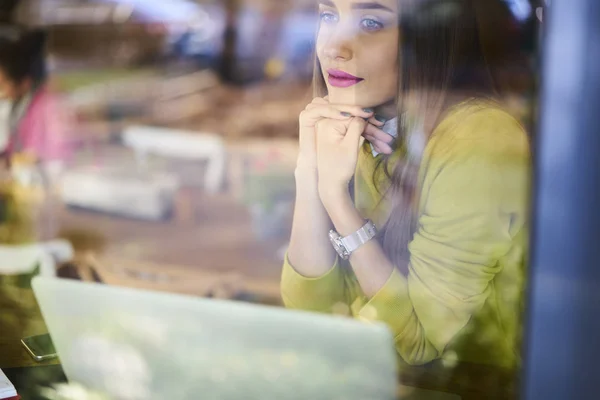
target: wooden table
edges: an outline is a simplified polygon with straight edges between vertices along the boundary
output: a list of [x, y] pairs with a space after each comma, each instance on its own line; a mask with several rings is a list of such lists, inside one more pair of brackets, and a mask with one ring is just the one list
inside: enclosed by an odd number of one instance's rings
[[[87, 232], [102, 238], [105, 243], [95, 250], [99, 259], [108, 264], [113, 264], [115, 260], [134, 266], [142, 266], [155, 274], [161, 270], [180, 276], [188, 275], [190, 280], [222, 275], [237, 275], [243, 283], [272, 297], [278, 297], [282, 261], [277, 256], [277, 250], [288, 241], [286, 236], [269, 242], [261, 242], [252, 230], [251, 219], [246, 207], [229, 195], [205, 195], [197, 191], [189, 190], [179, 194], [176, 215], [170, 220], [162, 222], [147, 222], [85, 211], [61, 208], [57, 210], [59, 217], [58, 224], [67, 237]], [[182, 280], [182, 287], [172, 291], [188, 293], [188, 285]], [[75, 244], [76, 251], [86, 251], [88, 246]], [[107, 269], [107, 276], [113, 277]]]
[[36, 362], [29, 354], [21, 344], [21, 339], [28, 336], [48, 333], [48, 331], [31, 288], [20, 288], [9, 286], [2, 286], [0, 289], [0, 300], [3, 326], [0, 332], [0, 368], [28, 367], [32, 366], [49, 365], [55, 365], [60, 363], [56, 360], [52, 360], [44, 362]]
[[21, 288], [2, 285], [0, 291], [1, 328], [0, 333], [0, 367], [15, 386], [24, 400], [34, 400], [40, 398], [37, 394], [36, 386], [49, 384], [64, 381], [65, 377], [58, 359], [41, 362], [36, 362], [29, 354], [21, 344], [21, 339], [28, 336], [48, 333], [48, 331], [31, 288]]

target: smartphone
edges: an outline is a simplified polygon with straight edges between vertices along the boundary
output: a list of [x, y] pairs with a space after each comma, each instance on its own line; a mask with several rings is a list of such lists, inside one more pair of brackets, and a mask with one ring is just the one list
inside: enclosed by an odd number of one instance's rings
[[22, 344], [34, 360], [38, 361], [38, 362], [47, 360], [57, 358], [58, 356], [54, 347], [53, 343], [49, 334], [43, 334], [39, 335], [27, 337], [21, 340]]

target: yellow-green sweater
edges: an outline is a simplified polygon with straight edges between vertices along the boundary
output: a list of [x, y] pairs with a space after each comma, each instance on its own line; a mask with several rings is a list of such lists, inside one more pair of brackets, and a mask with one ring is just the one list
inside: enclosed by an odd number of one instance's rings
[[[409, 245], [410, 257], [408, 277], [395, 270], [381, 290], [370, 299], [365, 296], [349, 264], [338, 260], [323, 277], [307, 278], [296, 272], [287, 259], [283, 267], [281, 291], [285, 305], [290, 308], [329, 313], [346, 313], [360, 320], [385, 322], [395, 337], [395, 347], [401, 359], [410, 364], [423, 364], [438, 358], [442, 358], [511, 367], [518, 363], [521, 328], [520, 321], [527, 233], [527, 210], [530, 173], [529, 143], [524, 129], [511, 115], [491, 103], [471, 102], [455, 107], [436, 128], [425, 148], [419, 169], [418, 223], [415, 234]], [[357, 209], [381, 228], [388, 212], [372, 182], [376, 161], [366, 146], [360, 153], [355, 180], [355, 200]]]

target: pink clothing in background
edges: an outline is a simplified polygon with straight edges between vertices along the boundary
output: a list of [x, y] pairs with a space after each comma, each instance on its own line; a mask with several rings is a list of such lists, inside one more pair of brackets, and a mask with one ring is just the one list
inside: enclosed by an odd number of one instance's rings
[[[72, 151], [71, 144], [72, 137], [71, 133], [74, 126], [74, 120], [69, 112], [61, 103], [59, 96], [50, 92], [48, 88], [44, 86], [37, 91], [25, 113], [18, 124], [16, 137], [11, 138], [7, 148], [8, 151], [31, 152], [42, 162], [51, 161], [64, 161], [70, 157]], [[18, 142], [18, 149], [14, 148]]]

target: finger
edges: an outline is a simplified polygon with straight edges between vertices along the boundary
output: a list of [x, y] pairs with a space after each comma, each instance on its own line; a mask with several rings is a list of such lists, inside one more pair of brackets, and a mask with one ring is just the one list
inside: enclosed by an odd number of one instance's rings
[[314, 108], [321, 105], [325, 105], [329, 103], [328, 102], [325, 98], [315, 97], [306, 107], [306, 109]]
[[359, 142], [362, 135], [365, 130], [367, 123], [363, 118], [354, 117], [351, 121], [349, 125], [345, 136], [343, 140], [349, 145], [354, 145]]
[[309, 105], [301, 114], [302, 124], [312, 126], [319, 120], [325, 118], [340, 120], [344, 120], [349, 119], [354, 116], [356, 117], [367, 118], [369, 114], [359, 107], [351, 106], [342, 106], [320, 105]]
[[372, 143], [372, 142], [376, 140], [373, 136], [365, 133], [364, 132], [362, 136], [367, 140]]
[[317, 97], [312, 100], [311, 104], [328, 104], [328, 102], [327, 98], [326, 98]]
[[383, 142], [389, 144], [393, 143], [395, 139], [393, 136], [385, 132], [369, 123], [367, 125], [364, 132]]
[[332, 107], [337, 109], [341, 112], [347, 113], [353, 116], [361, 117], [366, 119], [373, 118], [374, 114], [373, 110], [368, 108], [362, 108], [358, 106], [354, 106], [345, 104], [329, 104], [325, 98], [315, 98], [311, 103], [306, 106], [305, 110], [310, 110], [319, 107], [327, 106]]
[[385, 125], [385, 121], [381, 121], [376, 118], [381, 118], [376, 115], [368, 119], [368, 121], [369, 123], [378, 127], [383, 127], [381, 126]]
[[389, 155], [393, 153], [393, 149], [388, 145], [387, 144], [382, 142], [375, 139], [376, 140], [370, 141], [370, 142], [378, 153]]
[[308, 108], [303, 111], [300, 116], [300, 121], [302, 125], [307, 126], [315, 126], [319, 121], [324, 119], [345, 120], [349, 120], [352, 116], [348, 113], [344, 113], [337, 110], [333, 108], [320, 106], [321, 107]]
[[329, 106], [337, 109], [341, 111], [341, 112], [345, 112], [349, 113], [353, 116], [362, 118], [367, 119], [371, 118], [374, 114], [373, 110], [368, 108], [362, 108], [358, 106], [349, 105], [345, 104], [331, 104], [330, 102]]
[[376, 151], [380, 153], [386, 154], [390, 154], [393, 152], [393, 148], [388, 144], [381, 141], [371, 135], [364, 133], [363, 137], [371, 143]]
[[394, 150], [392, 146], [381, 141], [377, 139], [367, 135], [363, 135], [364, 138], [380, 153], [389, 154], [393, 153]]

